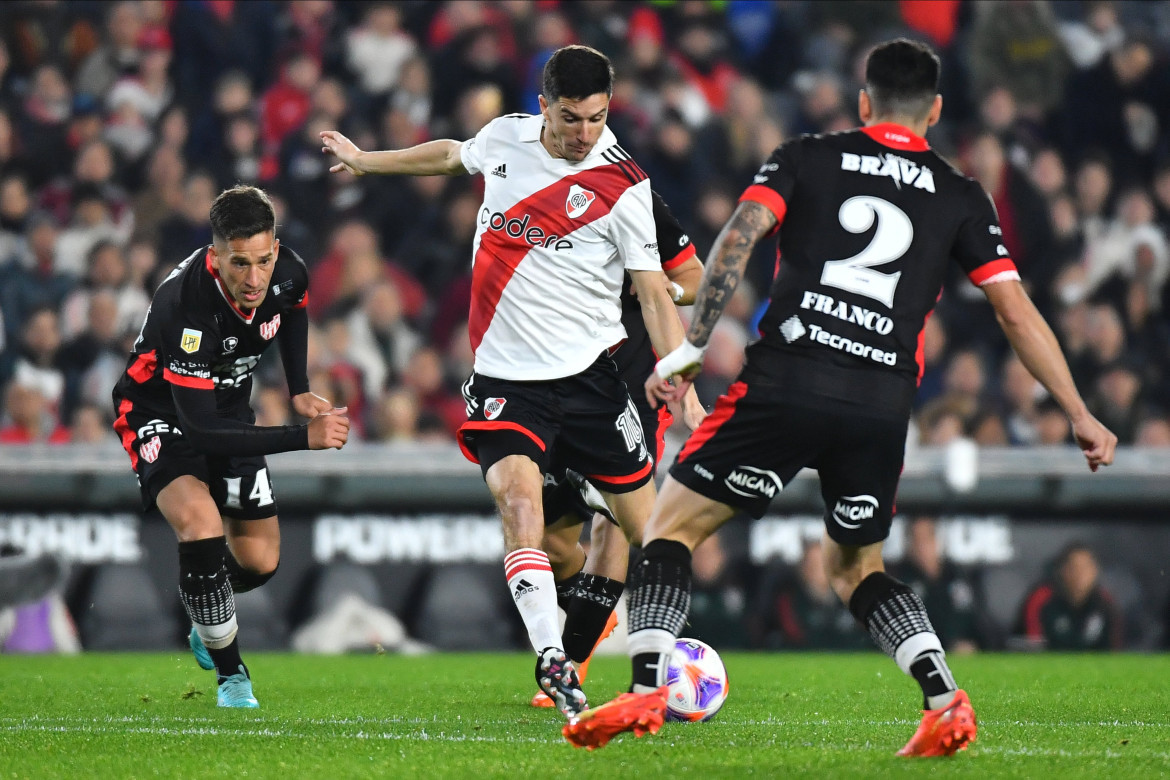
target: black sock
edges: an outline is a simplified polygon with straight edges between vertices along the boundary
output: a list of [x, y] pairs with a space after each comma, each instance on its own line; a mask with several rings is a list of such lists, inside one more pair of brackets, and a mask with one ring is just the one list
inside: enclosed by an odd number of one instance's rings
[[654, 688], [664, 683], [669, 650], [640, 651], [635, 649], [639, 643], [635, 635], [642, 631], [666, 632], [677, 638], [683, 628], [689, 611], [691, 587], [691, 552], [683, 543], [667, 540], [655, 540], [644, 546], [642, 558], [635, 566], [630, 579], [629, 616], [633, 672], [632, 685]]
[[581, 574], [579, 583], [566, 610], [567, 615], [562, 638], [565, 651], [573, 662], [578, 663], [587, 659], [599, 640], [607, 622], [625, 587], [623, 582], [598, 575]]
[[558, 607], [567, 613], [569, 609], [570, 604], [580, 582], [582, 575], [580, 571], [563, 580], [558, 580], [554, 583], [556, 591]]
[[[225, 539], [221, 536], [207, 539], [179, 543], [179, 590], [181, 599], [192, 622], [198, 626], [221, 627], [230, 623], [234, 631], [235, 619], [234, 598], [225, 563]], [[216, 667], [220, 683], [228, 676], [239, 673], [242, 662], [235, 637], [223, 648], [206, 647]]]
[[873, 572], [856, 587], [848, 605], [851, 612], [868, 631], [879, 648], [897, 662], [904, 672], [914, 677], [922, 689], [925, 709], [933, 709], [958, 688], [945, 661], [942, 646], [930, 622], [925, 606], [919, 597], [911, 588], [883, 572]]

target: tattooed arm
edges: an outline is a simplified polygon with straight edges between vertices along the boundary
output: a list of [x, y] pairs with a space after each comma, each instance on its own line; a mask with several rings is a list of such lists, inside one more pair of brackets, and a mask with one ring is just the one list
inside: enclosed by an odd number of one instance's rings
[[[645, 385], [647, 397], [653, 407], [659, 400], [678, 401], [700, 371], [703, 351], [707, 345], [715, 325], [739, 284], [755, 246], [777, 223], [776, 215], [765, 206], [753, 201], [743, 201], [738, 207], [715, 241], [696, 298], [692, 322], [685, 341], [679, 348], [662, 359]], [[669, 380], [676, 378], [675, 385]]]

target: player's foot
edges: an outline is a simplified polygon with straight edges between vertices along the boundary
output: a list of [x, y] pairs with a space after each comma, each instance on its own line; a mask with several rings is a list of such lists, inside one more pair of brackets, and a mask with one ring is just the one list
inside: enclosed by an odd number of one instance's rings
[[598, 489], [591, 484], [584, 475], [571, 469], [565, 468], [565, 479], [577, 489], [580, 499], [586, 507], [602, 515], [612, 523], [619, 524]]
[[596, 708], [587, 710], [563, 727], [562, 734], [572, 745], [592, 750], [605, 746], [615, 735], [629, 731], [639, 738], [647, 733], [656, 734], [663, 724], [666, 711], [666, 685], [654, 691], [642, 694], [626, 693]]
[[233, 708], [259, 708], [259, 704], [253, 693], [251, 681], [246, 672], [245, 668], [241, 665], [238, 673], [230, 676], [223, 680], [218, 686], [217, 703], [218, 707]]
[[545, 648], [538, 656], [535, 675], [538, 685], [565, 717], [572, 720], [588, 707], [585, 695], [581, 688], [575, 668], [563, 650], [553, 647]]
[[[576, 666], [579, 683], [583, 686], [586, 679], [588, 668], [594, 653], [599, 645], [614, 632], [618, 623], [616, 611], [611, 612], [606, 624], [589, 657]], [[551, 698], [542, 691], [533, 696], [529, 706], [537, 708], [550, 708], [555, 706]]]
[[214, 670], [215, 666], [209, 652], [198, 634], [196, 629], [193, 626], [189, 635], [189, 645], [199, 666], [205, 670]]
[[920, 757], [949, 756], [964, 749], [976, 739], [977, 727], [976, 716], [966, 693], [959, 689], [950, 703], [946, 706], [938, 709], [925, 711], [919, 728], [909, 742], [897, 752], [897, 756]]

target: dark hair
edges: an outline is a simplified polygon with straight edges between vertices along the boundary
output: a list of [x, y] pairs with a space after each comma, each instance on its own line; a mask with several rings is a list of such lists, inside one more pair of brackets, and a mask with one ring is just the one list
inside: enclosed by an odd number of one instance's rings
[[928, 45], [901, 37], [879, 45], [871, 51], [866, 61], [865, 88], [877, 116], [889, 116], [924, 117], [929, 111], [937, 92], [940, 70], [940, 59]]
[[248, 237], [265, 232], [275, 232], [275, 215], [273, 207], [266, 193], [257, 187], [246, 185], [238, 185], [222, 192], [214, 201], [210, 210], [210, 220], [214, 241], [227, 241]]
[[561, 98], [580, 100], [602, 92], [612, 97], [614, 80], [614, 71], [609, 59], [605, 55], [593, 48], [581, 45], [569, 45], [556, 50], [545, 64], [542, 80], [542, 94], [550, 104]]

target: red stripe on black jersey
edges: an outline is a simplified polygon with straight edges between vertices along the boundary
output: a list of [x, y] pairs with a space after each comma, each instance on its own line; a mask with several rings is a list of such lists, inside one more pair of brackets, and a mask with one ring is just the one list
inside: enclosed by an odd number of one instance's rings
[[214, 380], [208, 378], [202, 378], [183, 376], [170, 371], [169, 369], [164, 368], [163, 373], [163, 379], [172, 384], [195, 389], [202, 389], [215, 390]]
[[133, 409], [133, 403], [128, 399], [123, 399], [120, 403], [118, 409], [119, 415], [114, 424], [114, 430], [118, 433], [124, 448], [127, 452], [131, 460], [132, 467], [136, 472], [138, 461], [138, 456], [133, 447], [135, 436], [134, 431], [130, 429], [127, 417], [128, 413]]
[[769, 209], [777, 219], [777, 224], [771, 229], [767, 235], [771, 235], [775, 233], [783, 222], [787, 212], [787, 205], [783, 197], [773, 189], [760, 185], [753, 184], [747, 188], [741, 196], [738, 202], [750, 201], [759, 203]]
[[[528, 228], [539, 225], [545, 236], [556, 235], [563, 238], [609, 213], [611, 207], [631, 185], [631, 180], [615, 163], [584, 171], [578, 175], [566, 177], [518, 202], [505, 212], [506, 220], [529, 218]], [[534, 248], [522, 238], [513, 238], [499, 230], [485, 230], [474, 259], [469, 326], [469, 334], [473, 351], [478, 348], [493, 318], [504, 289], [521, 262]], [[580, 219], [568, 218], [563, 205], [566, 192], [574, 183], [595, 192], [598, 202]]]
[[157, 350], [153, 350], [138, 355], [135, 361], [126, 371], [130, 378], [140, 384], [144, 383], [152, 377], [157, 367]]
[[1008, 278], [1014, 278], [1009, 275], [1015, 273], [1014, 279], [1019, 280], [1018, 270], [1011, 258], [1003, 258], [988, 262], [972, 271], [968, 275], [969, 279], [977, 286], [981, 285], [996, 276], [1003, 274], [1009, 274]]
[[698, 255], [692, 243], [683, 248], [676, 256], [668, 260], [662, 261], [662, 267], [663, 271], [668, 271], [680, 266], [688, 260]]
[[737, 402], [746, 394], [748, 387], [745, 382], [737, 381], [728, 388], [728, 392], [717, 400], [715, 408], [711, 414], [707, 416], [687, 441], [677, 457], [677, 462], [682, 462], [711, 438], [728, 419], [733, 415]]

